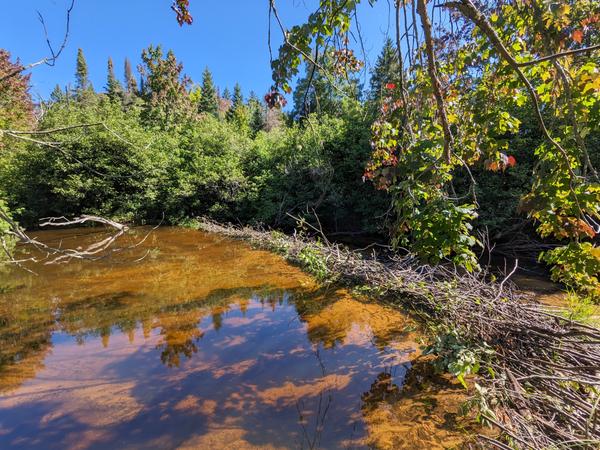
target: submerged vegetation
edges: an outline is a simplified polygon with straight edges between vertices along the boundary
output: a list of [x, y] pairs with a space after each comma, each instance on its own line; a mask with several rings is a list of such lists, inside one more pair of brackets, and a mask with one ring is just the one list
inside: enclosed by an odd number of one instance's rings
[[[537, 448], [590, 447], [598, 443], [599, 330], [578, 322], [600, 298], [600, 176], [600, 4], [583, 0], [448, 1], [442, 4], [420, 0], [394, 2], [396, 39], [388, 39], [372, 70], [369, 86], [362, 86], [359, 74], [365, 63], [353, 52], [351, 39], [358, 1], [327, 0], [303, 24], [287, 29], [281, 23], [275, 2], [270, 0], [270, 13], [281, 28], [284, 41], [272, 63], [274, 85], [262, 99], [253, 93], [246, 99], [239, 83], [231, 91], [217, 87], [207, 67], [199, 84], [194, 84], [173, 52], [153, 44], [141, 52], [140, 83], [127, 59], [122, 82], [116, 75], [114, 60], [108, 59], [105, 90], [92, 87], [83, 50], [78, 50], [74, 86], [57, 86], [50, 99], [34, 106], [29, 93], [29, 78], [5, 50], [0, 50], [0, 232], [4, 258], [11, 259], [18, 226], [35, 227], [43, 217], [92, 215], [134, 224], [188, 224], [197, 218], [293, 231], [299, 222], [320, 232], [322, 243], [239, 229], [223, 229], [206, 220], [203, 226], [213, 231], [251, 238], [301, 264], [321, 281], [342, 281], [410, 305], [438, 327], [431, 349], [439, 365], [463, 382], [477, 372], [485, 380], [478, 387], [481, 416], [503, 430], [505, 440], [494, 445]], [[505, 280], [500, 283], [486, 265], [495, 255], [546, 266], [550, 277], [568, 289], [572, 314], [553, 314], [526, 300]], [[391, 248], [388, 260], [368, 259], [328, 241], [343, 238], [358, 241]], [[188, 0], [173, 2], [179, 24], [192, 23]], [[292, 94], [294, 105], [287, 113], [285, 94]]]

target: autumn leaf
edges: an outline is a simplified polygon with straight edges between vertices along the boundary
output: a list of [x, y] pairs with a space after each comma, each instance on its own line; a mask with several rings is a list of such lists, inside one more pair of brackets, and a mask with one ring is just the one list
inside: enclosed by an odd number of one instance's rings
[[583, 31], [580, 29], [575, 29], [572, 34], [572, 38], [575, 42], [580, 43], [582, 43], [583, 39]]

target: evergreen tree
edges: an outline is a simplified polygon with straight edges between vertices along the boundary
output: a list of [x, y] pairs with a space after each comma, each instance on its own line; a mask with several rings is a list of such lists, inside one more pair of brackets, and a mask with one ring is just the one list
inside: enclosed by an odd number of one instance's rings
[[399, 76], [399, 72], [398, 53], [396, 47], [390, 38], [388, 38], [385, 43], [373, 69], [370, 82], [369, 100], [376, 102], [378, 102], [382, 95], [382, 93], [386, 83], [397, 83]]
[[65, 93], [62, 89], [59, 84], [56, 84], [56, 85], [52, 92], [50, 96], [51, 101], [56, 103], [62, 101], [65, 97]]
[[258, 132], [265, 129], [266, 123], [266, 118], [265, 109], [263, 105], [255, 94], [252, 91], [248, 102], [248, 106], [250, 110], [250, 127], [252, 136], [256, 136]]
[[[342, 99], [346, 96], [353, 98], [358, 98], [359, 91], [358, 82], [354, 77], [337, 79], [335, 88], [332, 84], [329, 78], [323, 74], [321, 70], [313, 70], [313, 64], [307, 64], [304, 78], [299, 79], [293, 94], [294, 108], [292, 112], [292, 117], [296, 119], [307, 116], [314, 112], [319, 112], [335, 114], [339, 111]], [[326, 70], [333, 72], [330, 61], [326, 59], [322, 62]]]
[[201, 93], [201, 97], [198, 103], [198, 112], [202, 113], [211, 114], [217, 117], [218, 111], [218, 103], [216, 89], [213, 82], [212, 75], [208, 68], [205, 68], [203, 73]]
[[231, 100], [231, 94], [228, 88], [225, 88], [222, 95], [222, 98], [227, 100]]
[[78, 92], [82, 92], [93, 89], [88, 77], [88, 68], [87, 63], [85, 57], [81, 48], [78, 49], [76, 67], [76, 71], [75, 75], [76, 79], [76, 89]]
[[107, 80], [106, 91], [110, 99], [120, 99], [123, 93], [123, 89], [121, 84], [115, 76], [113, 63], [112, 58], [109, 57], [107, 65]]
[[244, 100], [242, 92], [241, 87], [237, 82], [234, 87], [234, 91], [232, 99], [234, 107], [235, 106], [240, 106], [243, 104]]
[[232, 107], [228, 110], [227, 115], [227, 120], [233, 120], [235, 116], [237, 111], [244, 106], [243, 102], [244, 102], [241, 86], [237, 82], [234, 87], [234, 91], [232, 99]]

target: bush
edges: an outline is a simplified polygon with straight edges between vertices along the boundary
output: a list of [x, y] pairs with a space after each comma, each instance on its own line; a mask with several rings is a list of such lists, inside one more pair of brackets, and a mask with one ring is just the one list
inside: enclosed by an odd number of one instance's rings
[[597, 302], [600, 301], [600, 249], [589, 242], [580, 243], [578, 242], [572, 242], [567, 245], [545, 252], [540, 255], [540, 259], [548, 264], [552, 265], [551, 272], [551, 277], [553, 281], [561, 282], [568, 287], [588, 295]]

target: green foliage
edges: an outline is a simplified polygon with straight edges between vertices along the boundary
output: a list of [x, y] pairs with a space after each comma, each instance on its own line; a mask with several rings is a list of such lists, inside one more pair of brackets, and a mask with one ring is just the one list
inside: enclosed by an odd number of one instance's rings
[[250, 120], [249, 125], [252, 136], [255, 137], [257, 133], [265, 129], [266, 125], [266, 113], [265, 109], [259, 99], [253, 94], [250, 97], [248, 104], [248, 107], [250, 111]]
[[318, 280], [322, 282], [327, 280], [329, 276], [329, 271], [323, 255], [317, 247], [306, 246], [299, 252], [298, 257], [299, 260], [305, 269], [314, 276]]
[[196, 216], [207, 216], [215, 219], [259, 223], [275, 226], [292, 226], [296, 223], [287, 213], [298, 215], [317, 213], [327, 228], [337, 231], [381, 230], [381, 219], [389, 205], [386, 196], [361, 179], [362, 169], [369, 156], [369, 125], [363, 105], [354, 101], [342, 101], [335, 117], [314, 115], [302, 124], [280, 125], [267, 131], [267, 116], [273, 116], [254, 94], [244, 104], [239, 86], [236, 90], [236, 109], [231, 122], [210, 114], [187, 116], [187, 104], [201, 103], [203, 90], [187, 92], [179, 65], [172, 54], [164, 57], [160, 48], [151, 47], [144, 51], [144, 87], [141, 98], [128, 103], [127, 87], [121, 103], [106, 95], [93, 93], [85, 98], [58, 95], [46, 108], [46, 112], [38, 126], [42, 130], [85, 124], [102, 124], [89, 127], [67, 129], [52, 134], [53, 141], [60, 142], [60, 150], [30, 144], [0, 160], [0, 180], [12, 208], [20, 211], [19, 220], [27, 226], [34, 225], [40, 217], [91, 213], [139, 223], [160, 221], [164, 214], [166, 222], [181, 223]]
[[484, 345], [476, 348], [463, 342], [455, 331], [436, 335], [435, 339], [430, 345], [426, 347], [424, 354], [430, 354], [438, 356], [433, 365], [439, 372], [448, 372], [456, 376], [466, 390], [467, 386], [466, 377], [470, 375], [476, 375], [483, 364], [493, 357], [494, 351], [484, 343]]
[[[244, 106], [244, 101], [242, 92], [239, 83], [236, 83], [234, 87], [234, 91], [232, 99], [232, 104], [227, 113], [227, 120], [233, 120], [236, 112], [238, 109]], [[226, 98], [228, 97], [223, 97]]]
[[76, 67], [75, 77], [76, 81], [76, 89], [78, 93], [81, 93], [88, 90], [92, 88], [91, 84], [89, 80], [89, 76], [87, 63], [82, 49], [80, 47], [77, 54]]
[[384, 193], [378, 192], [369, 184], [362, 181], [362, 168], [369, 157], [369, 126], [364, 114], [363, 106], [348, 100], [342, 105], [336, 117], [325, 115], [312, 115], [304, 123], [258, 133], [248, 154], [244, 158], [245, 171], [250, 181], [251, 189], [248, 193], [248, 208], [244, 215], [257, 222], [283, 226], [293, 226], [295, 222], [285, 212], [297, 215], [312, 214], [313, 209], [327, 228], [336, 231], [376, 231], [382, 228], [382, 218], [389, 206], [389, 201]]
[[[11, 228], [9, 223], [0, 216], [0, 269], [2, 262], [7, 260], [12, 252], [16, 243], [15, 238], [8, 233]], [[0, 212], [9, 217], [9, 220], [12, 219], [12, 215], [5, 202], [1, 197], [0, 199]], [[0, 284], [0, 291], [2, 290], [2, 286]]]
[[306, 72], [304, 77], [300, 78], [293, 93], [294, 108], [291, 114], [292, 117], [297, 120], [303, 119], [314, 113], [323, 113], [333, 115], [342, 107], [342, 103], [344, 99], [357, 99], [359, 96], [359, 90], [358, 81], [353, 77], [334, 79], [329, 74], [333, 69], [331, 59], [326, 59], [320, 63], [324, 69], [318, 69], [312, 64], [308, 63], [305, 68]]
[[472, 226], [469, 222], [477, 217], [474, 205], [458, 205], [441, 197], [426, 199], [429, 193], [425, 192], [420, 193], [425, 200], [416, 204], [414, 200], [417, 195], [413, 190], [413, 198], [409, 195], [397, 195], [394, 203], [399, 214], [401, 222], [398, 229], [409, 229], [410, 233], [405, 232], [397, 235], [394, 243], [410, 246], [412, 251], [426, 261], [436, 264], [447, 258], [451, 258], [453, 262], [471, 272], [479, 267], [476, 256], [472, 249], [475, 244], [480, 244], [471, 234]]
[[123, 88], [121, 84], [116, 77], [114, 72], [114, 68], [112, 58], [109, 58], [107, 64], [107, 80], [106, 91], [108, 96], [113, 100], [120, 100], [123, 94]]
[[568, 291], [566, 300], [567, 306], [566, 310], [561, 314], [569, 320], [596, 326], [600, 325], [600, 321], [598, 317], [595, 317], [598, 308], [591, 296], [583, 296], [578, 294], [573, 290]]
[[131, 64], [128, 58], [125, 58], [124, 65], [124, 75], [125, 85], [123, 99], [123, 103], [125, 107], [132, 105], [135, 101], [139, 93], [138, 90], [137, 80], [133, 74]]
[[600, 248], [589, 242], [572, 242], [567, 245], [544, 252], [540, 256], [541, 260], [553, 266], [551, 270], [551, 276], [554, 281], [560, 282], [571, 288], [590, 296], [597, 301], [600, 301]]
[[369, 100], [379, 106], [381, 100], [386, 94], [386, 83], [399, 83], [399, 72], [398, 53], [391, 39], [387, 38], [381, 51], [371, 72], [370, 86], [369, 91]]
[[218, 102], [216, 89], [213, 82], [212, 75], [208, 68], [205, 68], [202, 78], [202, 84], [200, 98], [198, 104], [198, 112], [215, 116], [218, 114]]
[[[30, 126], [33, 122], [33, 105], [29, 89], [29, 83], [30, 75], [24, 75], [20, 72], [22, 65], [17, 61], [16, 63], [11, 61], [10, 53], [6, 50], [0, 49], [0, 78], [12, 73], [17, 72], [17, 74], [7, 79], [0, 82], [0, 130], [5, 129], [10, 129], [21, 130]], [[0, 133], [0, 152], [4, 147], [4, 139]]]
[[187, 76], [183, 75], [183, 65], [177, 61], [174, 53], [170, 50], [164, 58], [161, 46], [154, 47], [150, 46], [142, 52], [142, 59], [143, 63], [140, 67], [140, 72], [143, 76], [143, 88], [140, 94], [144, 101], [142, 115], [142, 119], [150, 125], [166, 128], [178, 125], [193, 115], [193, 109], [187, 92], [191, 81]]

